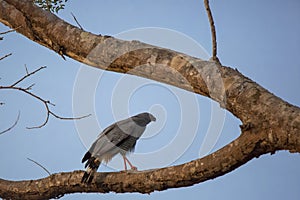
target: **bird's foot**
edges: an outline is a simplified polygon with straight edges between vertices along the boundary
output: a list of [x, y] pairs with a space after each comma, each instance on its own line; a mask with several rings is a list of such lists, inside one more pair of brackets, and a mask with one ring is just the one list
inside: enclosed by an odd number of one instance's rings
[[129, 173], [138, 171], [137, 167], [133, 166], [132, 165], [130, 169], [126, 169], [121, 172]]

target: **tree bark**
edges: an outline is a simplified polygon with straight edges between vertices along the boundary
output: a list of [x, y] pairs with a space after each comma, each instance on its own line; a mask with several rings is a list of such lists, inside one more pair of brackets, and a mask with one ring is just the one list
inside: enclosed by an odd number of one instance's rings
[[167, 49], [157, 47], [136, 41], [124, 41], [108, 36], [97, 35], [86, 32], [67, 23], [52, 14], [33, 5], [31, 0], [0, 0], [0, 21], [30, 39], [56, 52], [62, 56], [67, 56], [78, 61], [100, 69], [135, 75], [165, 83], [208, 97], [218, 102], [220, 106], [226, 109], [242, 121], [240, 137], [216, 152], [205, 157], [181, 165], [158, 169], [128, 173], [124, 172], [104, 173], [98, 173], [91, 185], [86, 185], [79, 183], [84, 172], [80, 171], [55, 174], [43, 179], [24, 181], [11, 181], [0, 179], [0, 197], [7, 198], [40, 199], [57, 197], [68, 193], [83, 192], [96, 192], [103, 193], [111, 191], [118, 192], [133, 192], [148, 193], [158, 190], [163, 190], [171, 188], [188, 186], [221, 176], [233, 170], [254, 158], [267, 153], [273, 153], [278, 150], [287, 150], [300, 153], [300, 109], [280, 99], [237, 71], [213, 61], [206, 61]]

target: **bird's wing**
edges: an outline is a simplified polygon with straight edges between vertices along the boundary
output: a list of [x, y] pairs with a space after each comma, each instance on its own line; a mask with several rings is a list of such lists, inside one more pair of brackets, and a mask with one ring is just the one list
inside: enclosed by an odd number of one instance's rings
[[113, 124], [103, 130], [98, 136], [97, 138], [92, 145], [89, 150], [89, 151], [92, 155], [94, 151], [96, 146], [99, 146], [98, 142], [100, 139], [100, 141], [104, 140], [100, 138], [103, 137], [110, 131], [114, 128], [115, 124]]
[[129, 137], [136, 137], [136, 139], [144, 132], [145, 128], [145, 127], [138, 126], [134, 121], [129, 118], [124, 120], [123, 120], [113, 124], [106, 128], [98, 137], [91, 147], [89, 151], [91, 154], [99, 157], [117, 148], [118, 148], [119, 144], [121, 144], [125, 142]]
[[121, 131], [127, 135], [129, 135], [138, 139], [142, 134], [144, 131], [146, 127], [145, 126], [141, 126], [136, 123], [136, 122], [131, 119], [133, 118], [129, 118], [124, 120], [123, 120], [116, 123], [118, 127]]

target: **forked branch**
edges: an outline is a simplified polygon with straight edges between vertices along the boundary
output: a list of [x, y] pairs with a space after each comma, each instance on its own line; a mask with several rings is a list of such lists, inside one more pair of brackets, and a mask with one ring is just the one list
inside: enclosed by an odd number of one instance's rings
[[[47, 112], [47, 115], [45, 120], [42, 124], [37, 126], [27, 127], [29, 129], [40, 128], [46, 125], [49, 119], [50, 115], [54, 116], [56, 118], [63, 120], [75, 120], [84, 118], [90, 116], [90, 114], [88, 115], [83, 116], [79, 117], [62, 117], [56, 114], [52, 111], [51, 111], [49, 106], [56, 106], [48, 100], [46, 100], [39, 96], [31, 92], [30, 91], [34, 85], [34, 84], [31, 85], [25, 88], [16, 86], [27, 78], [33, 75], [41, 70], [46, 68], [46, 66], [43, 66], [29, 73], [26, 67], [26, 75], [25, 75], [18, 80], [12, 84], [8, 86], [0, 86], [0, 90], [17, 90], [23, 92], [36, 99], [43, 103]], [[6, 129], [5, 132], [7, 132]]]

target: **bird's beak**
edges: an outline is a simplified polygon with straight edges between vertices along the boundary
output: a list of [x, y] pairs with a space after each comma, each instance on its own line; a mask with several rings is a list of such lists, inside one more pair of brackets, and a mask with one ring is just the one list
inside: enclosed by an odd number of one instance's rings
[[156, 119], [152, 114], [148, 115], [150, 116], [151, 121], [156, 121]]

